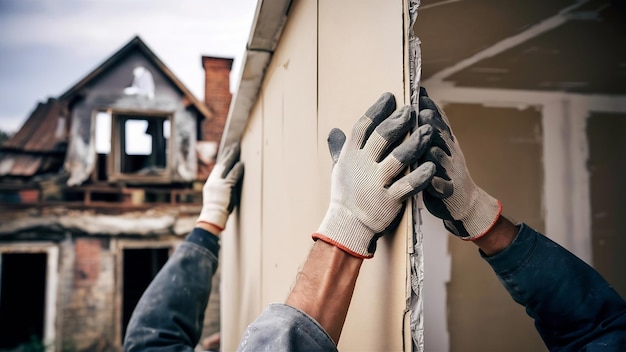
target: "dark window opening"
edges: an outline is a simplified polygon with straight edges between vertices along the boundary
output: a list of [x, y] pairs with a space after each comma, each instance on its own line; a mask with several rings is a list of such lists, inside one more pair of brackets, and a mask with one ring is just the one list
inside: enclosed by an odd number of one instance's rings
[[169, 255], [169, 248], [143, 248], [139, 249], [125, 249], [123, 252], [123, 286], [122, 299], [123, 303], [122, 322], [122, 339], [124, 338], [128, 323], [135, 307], [143, 293], [155, 276], [168, 259]]
[[41, 346], [43, 335], [45, 304], [46, 273], [47, 257], [46, 253], [7, 253], [0, 256], [1, 275], [0, 284], [0, 349], [12, 349], [23, 344], [36, 348]]
[[95, 175], [96, 181], [105, 181], [108, 179], [107, 168], [108, 158], [108, 154], [97, 154], [97, 157]]

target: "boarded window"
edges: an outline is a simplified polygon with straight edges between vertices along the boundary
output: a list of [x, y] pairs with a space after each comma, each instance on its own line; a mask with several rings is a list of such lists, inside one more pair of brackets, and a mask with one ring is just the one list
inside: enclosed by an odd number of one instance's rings
[[22, 344], [28, 344], [32, 347], [40, 346], [43, 336], [45, 304], [46, 271], [47, 255], [43, 253], [5, 253], [0, 256], [1, 276], [0, 285], [0, 350], [10, 349]]
[[145, 290], [161, 268], [167, 262], [169, 255], [169, 248], [142, 248], [138, 249], [123, 249], [123, 279], [122, 300], [123, 304], [122, 311], [122, 338], [124, 337], [129, 320], [135, 307]]

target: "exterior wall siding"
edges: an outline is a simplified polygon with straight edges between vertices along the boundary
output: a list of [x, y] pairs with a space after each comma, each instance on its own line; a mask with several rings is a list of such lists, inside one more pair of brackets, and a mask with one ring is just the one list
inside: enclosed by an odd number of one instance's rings
[[[223, 239], [222, 296], [223, 350], [235, 350], [246, 327], [270, 303], [284, 301], [312, 244], [310, 235], [316, 231], [328, 205], [331, 165], [326, 138], [332, 127], [340, 127], [349, 135], [354, 123], [383, 92], [389, 91], [395, 94], [399, 106], [404, 104], [403, 2], [373, 1], [349, 3], [329, 1], [293, 2], [289, 17], [242, 137], [242, 158], [247, 168], [240, 210], [233, 225], [228, 225]], [[411, 231], [408, 221], [403, 221], [396, 235], [380, 239], [376, 257], [364, 264], [339, 346], [340, 350], [377, 350], [394, 351], [402, 349], [402, 325], [405, 303], [406, 237]], [[342, 18], [349, 12], [353, 25], [346, 26]]]

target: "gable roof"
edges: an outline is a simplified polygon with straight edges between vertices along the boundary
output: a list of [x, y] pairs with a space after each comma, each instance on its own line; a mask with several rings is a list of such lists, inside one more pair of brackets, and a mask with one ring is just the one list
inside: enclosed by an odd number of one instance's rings
[[160, 70], [167, 79], [177, 88], [181, 91], [187, 104], [193, 105], [206, 120], [212, 118], [214, 114], [207, 105], [197, 99], [149, 48], [137, 35], [130, 41], [57, 99], [51, 97], [46, 103], [39, 103], [19, 130], [0, 146], [0, 176], [31, 176], [41, 171], [57, 165], [58, 154], [66, 152], [70, 120], [67, 110], [68, 104], [79, 95], [88, 84], [99, 77], [133, 52], [138, 51], [151, 63]]
[[213, 117], [213, 112], [202, 102], [195, 97], [191, 92], [172, 72], [148, 47], [137, 35], [132, 40], [111, 56], [81, 80], [60, 96], [58, 100], [71, 100], [80, 93], [85, 86], [122, 60], [135, 50], [139, 51], [167, 77], [171, 82], [175, 86], [180, 90], [188, 101], [192, 105], [203, 115], [205, 119], [209, 119]]

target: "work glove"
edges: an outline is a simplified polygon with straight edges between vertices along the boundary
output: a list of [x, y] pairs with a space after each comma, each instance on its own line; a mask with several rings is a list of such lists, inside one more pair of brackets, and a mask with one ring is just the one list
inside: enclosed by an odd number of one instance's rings
[[415, 124], [415, 115], [410, 107], [406, 106], [394, 112], [395, 102], [392, 93], [384, 93], [354, 125], [350, 138], [346, 140], [345, 134], [340, 129], [333, 129], [328, 136], [329, 147], [334, 164], [331, 177], [331, 198], [327, 212], [317, 232], [312, 235], [313, 239], [319, 239], [338, 247], [351, 255], [361, 258], [370, 258], [374, 255], [377, 237], [400, 215], [406, 199], [426, 187], [435, 171], [435, 165], [429, 162], [424, 163], [408, 175], [402, 176], [401, 173], [418, 159], [427, 149], [432, 130], [431, 126], [422, 126], [406, 140], [402, 141]]
[[455, 235], [465, 240], [474, 240], [485, 234], [495, 223], [501, 214], [502, 208], [501, 203], [476, 185], [472, 179], [466, 166], [465, 159], [457, 139], [452, 132], [446, 115], [428, 96], [425, 88], [420, 88], [418, 120], [420, 124], [432, 126], [434, 130], [430, 148], [421, 161], [432, 161], [436, 166], [436, 172], [429, 185], [423, 193], [423, 200], [427, 209], [435, 216], [443, 220], [446, 229]]
[[239, 190], [243, 178], [244, 168], [243, 164], [239, 161], [240, 153], [240, 148], [238, 144], [232, 144], [224, 149], [218, 158], [215, 165], [203, 187], [203, 206], [197, 221], [212, 224], [223, 230], [229, 215], [237, 204], [239, 199]]

